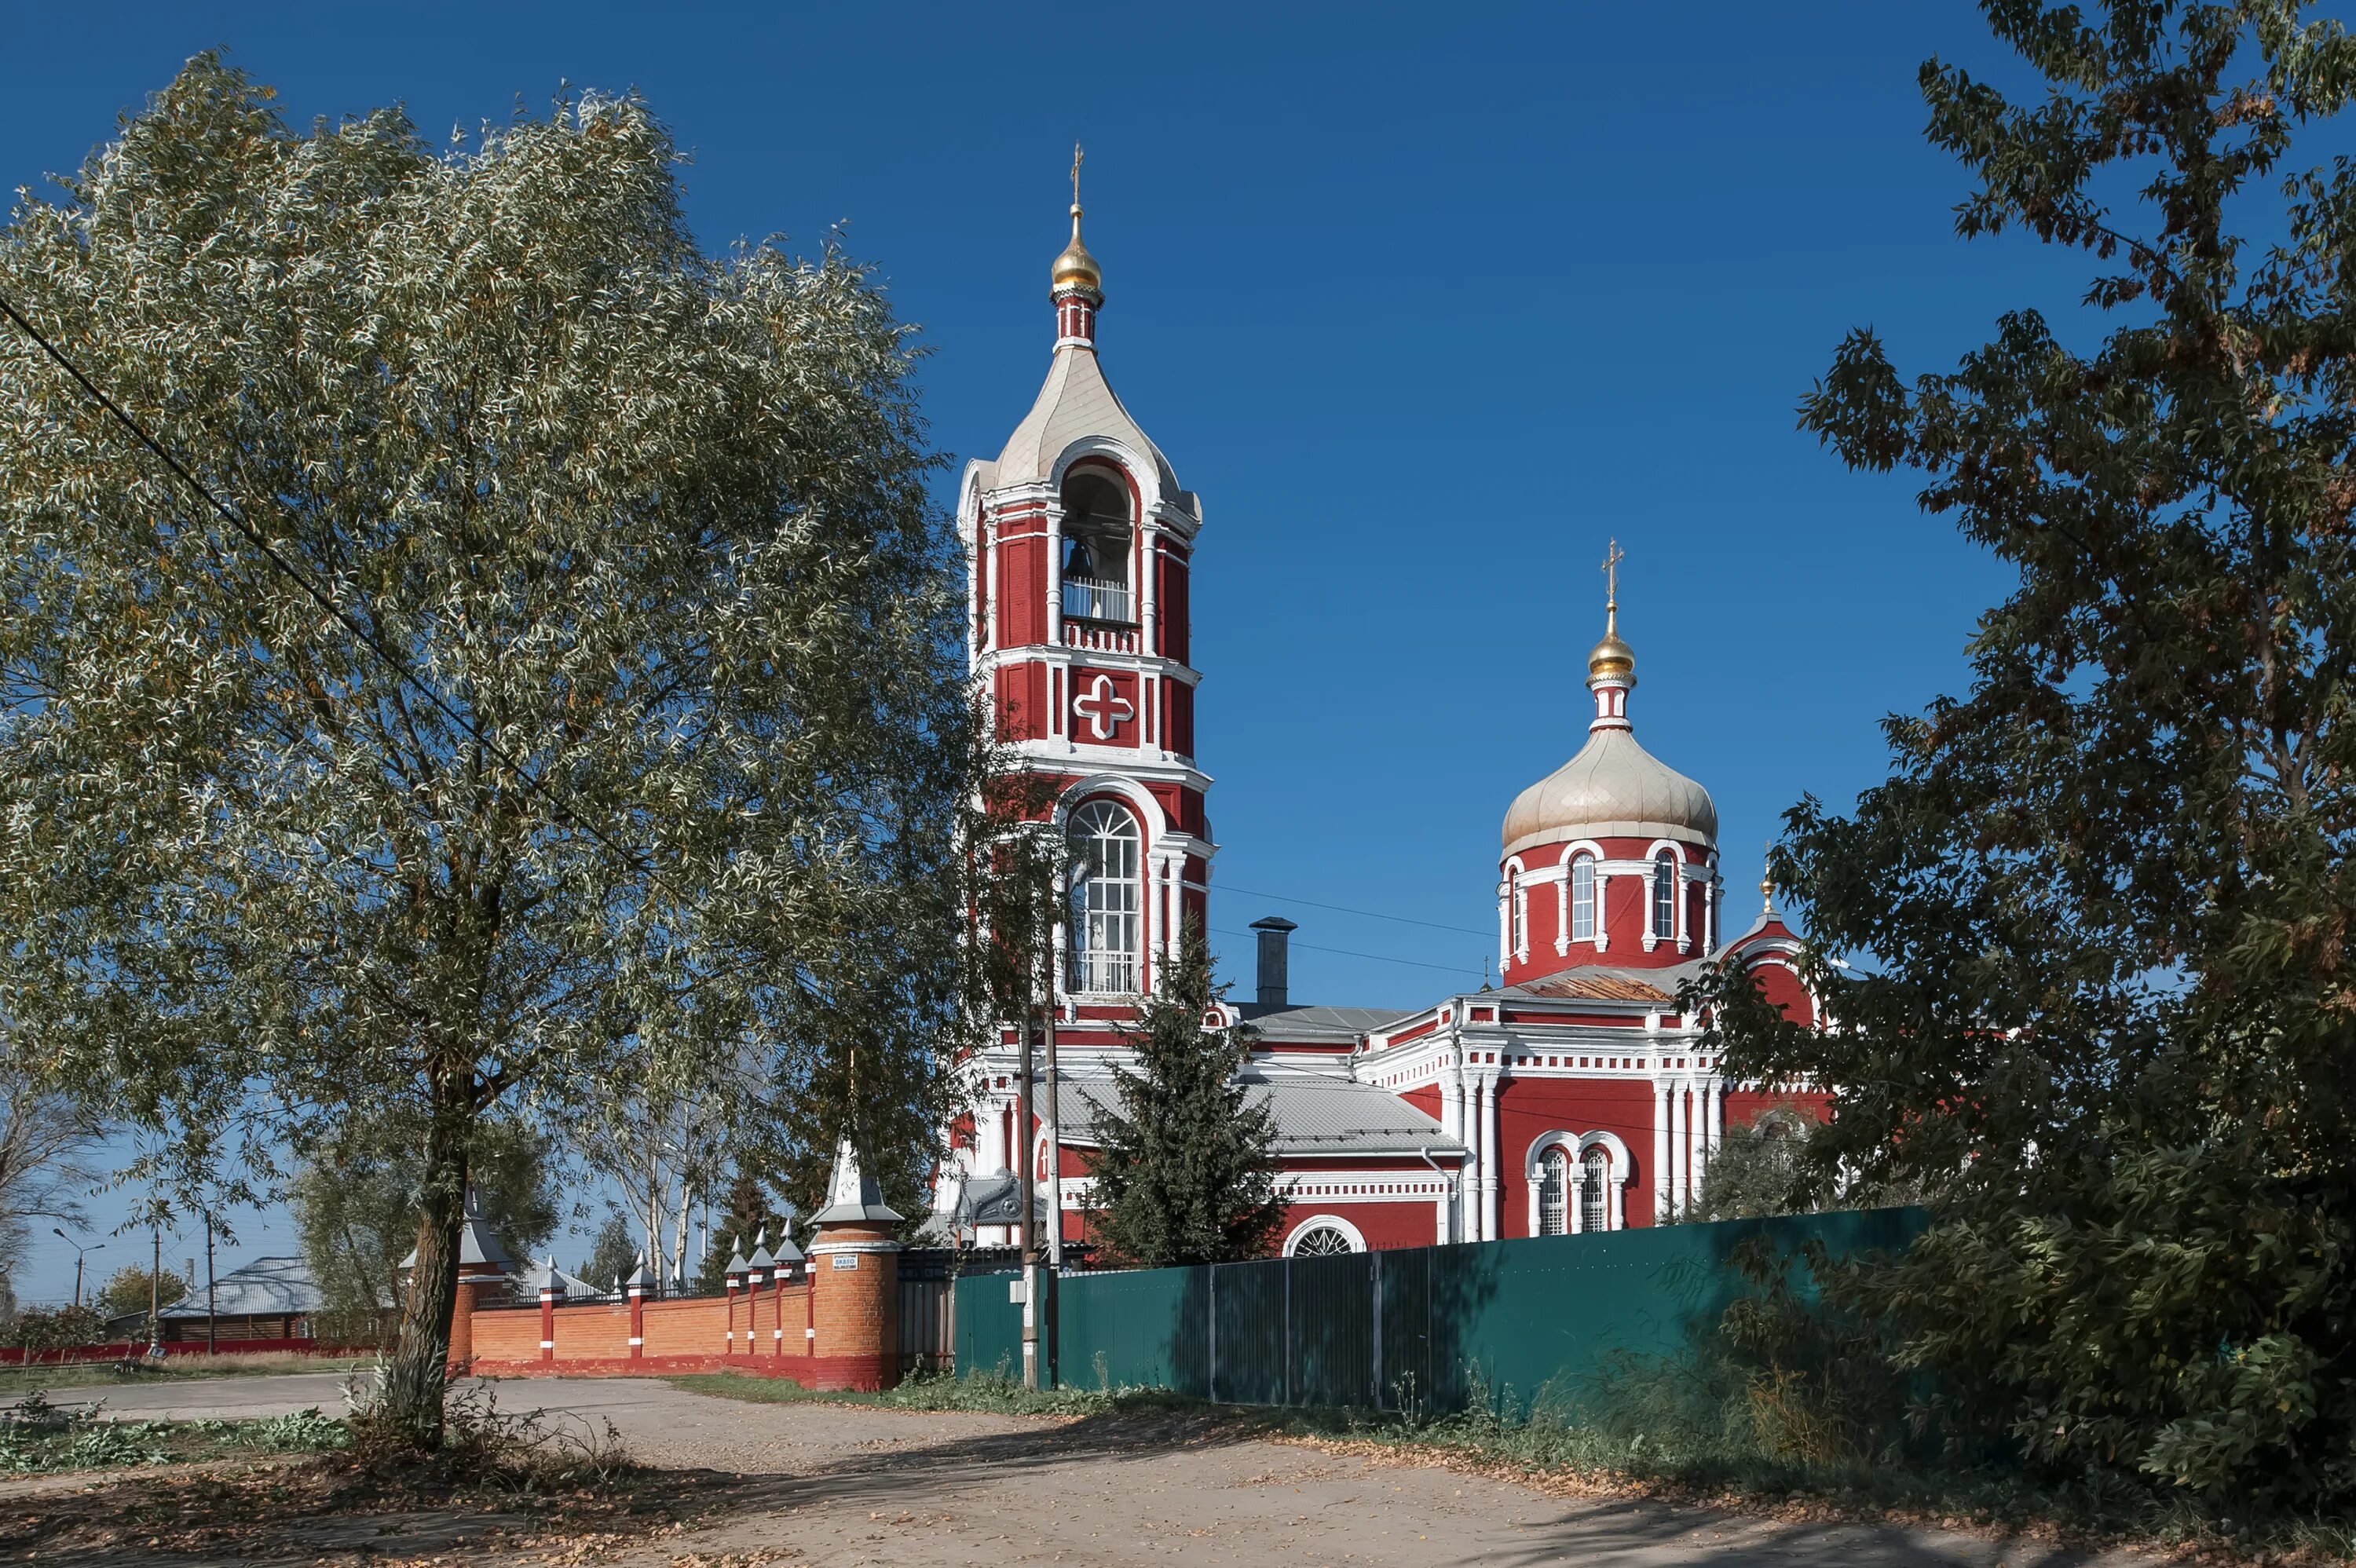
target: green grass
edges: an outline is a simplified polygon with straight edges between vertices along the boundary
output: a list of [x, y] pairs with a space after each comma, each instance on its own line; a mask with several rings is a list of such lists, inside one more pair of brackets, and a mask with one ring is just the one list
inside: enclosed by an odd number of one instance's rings
[[685, 1391], [754, 1403], [830, 1403], [925, 1412], [977, 1412], [1017, 1415], [1074, 1416], [1132, 1411], [1212, 1410], [1215, 1408], [1158, 1389], [1125, 1389], [1108, 1392], [1077, 1388], [1031, 1390], [1002, 1375], [963, 1377], [920, 1373], [883, 1392], [809, 1390], [788, 1379], [721, 1372], [673, 1376], [665, 1381]]
[[312, 1409], [273, 1418], [239, 1421], [121, 1421], [106, 1416], [102, 1410], [59, 1410], [36, 1391], [0, 1415], [0, 1476], [44, 1474], [141, 1467], [270, 1455], [324, 1452], [344, 1448], [349, 1438], [345, 1424]]
[[12, 1366], [0, 1368], [0, 1396], [16, 1395], [37, 1391], [99, 1386], [133, 1386], [156, 1380], [209, 1379], [231, 1376], [280, 1375], [306, 1372], [344, 1372], [372, 1364], [371, 1357], [312, 1356], [288, 1352], [258, 1352], [247, 1354], [174, 1355], [158, 1361], [142, 1360], [127, 1370], [118, 1361], [42, 1366]]

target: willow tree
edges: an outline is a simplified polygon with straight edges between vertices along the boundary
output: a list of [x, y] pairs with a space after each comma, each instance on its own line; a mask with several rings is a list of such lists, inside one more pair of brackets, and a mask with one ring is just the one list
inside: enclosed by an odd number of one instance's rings
[[22, 197], [0, 242], [0, 293], [228, 508], [217, 511], [138, 443], [22, 331], [0, 327], [0, 652], [9, 699], [0, 739], [0, 992], [17, 1051], [134, 1124], [301, 1148], [350, 1123], [417, 1125], [423, 1212], [387, 1401], [390, 1419], [435, 1443], [470, 1137], [487, 1115], [575, 1116], [615, 1082], [734, 1094], [808, 1080], [804, 1042], [836, 1038], [841, 997], [877, 1029], [862, 1051], [920, 1051], [954, 1011], [958, 815], [980, 787], [942, 528], [928, 507], [909, 338], [863, 271], [834, 252], [799, 262], [766, 245], [708, 259], [682, 222], [673, 145], [640, 101], [586, 97], [438, 149], [392, 111], [292, 133], [253, 83], [199, 57], [50, 201]]
[[1873, 334], [1850, 336], [1803, 418], [1853, 466], [1921, 472], [1921, 502], [2018, 571], [2018, 588], [1981, 621], [1968, 693], [1890, 724], [1894, 769], [1846, 815], [1803, 804], [1774, 861], [1815, 939], [1808, 975], [1839, 1027], [1820, 1035], [1781, 1020], [1730, 974], [1718, 977], [1730, 1072], [1809, 1075], [1837, 1089], [1837, 1115], [1811, 1142], [1820, 1180], [1901, 1181], [1932, 1194], [1937, 1221], [1901, 1263], [1865, 1282], [1910, 1364], [1941, 1370], [1951, 1415], [2046, 1464], [2193, 1491], [2233, 1509], [2356, 1498], [2356, 165], [2288, 162], [2299, 128], [2343, 111], [2356, 84], [2356, 42], [2290, 0], [2199, 5], [2115, 0], [2098, 10], [1987, 0], [1989, 21], [2043, 81], [2021, 101], [1938, 60], [1922, 68], [1932, 140], [1971, 171], [1959, 232], [2018, 230], [2084, 259], [2085, 307], [2059, 320], [2021, 309], [1954, 369], [1902, 379]]

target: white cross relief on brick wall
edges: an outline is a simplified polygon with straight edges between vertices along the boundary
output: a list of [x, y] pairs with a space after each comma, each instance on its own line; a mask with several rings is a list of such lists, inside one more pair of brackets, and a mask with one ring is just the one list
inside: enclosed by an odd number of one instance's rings
[[1132, 703], [1116, 693], [1111, 677], [1098, 673], [1088, 687], [1086, 695], [1076, 698], [1073, 704], [1075, 711], [1087, 722], [1092, 737], [1099, 741], [1113, 739], [1119, 724], [1134, 717], [1136, 709]]

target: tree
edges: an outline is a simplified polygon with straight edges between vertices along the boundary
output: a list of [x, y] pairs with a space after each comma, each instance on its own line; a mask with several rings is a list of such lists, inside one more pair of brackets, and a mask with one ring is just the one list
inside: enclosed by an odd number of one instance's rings
[[1825, 1206], [1819, 1194], [1812, 1191], [1804, 1175], [1805, 1152], [1818, 1123], [1785, 1107], [1777, 1107], [1729, 1132], [1709, 1159], [1698, 1198], [1682, 1212], [1665, 1214], [1665, 1222], [1699, 1222], [1813, 1212]]
[[[186, 1280], [167, 1270], [153, 1276], [144, 1264], [127, 1264], [112, 1275], [99, 1292], [99, 1305], [109, 1318], [133, 1313], [146, 1314], [152, 1303], [158, 1307], [169, 1306], [181, 1299], [187, 1290]], [[155, 1293], [151, 1299], [151, 1276]]]
[[380, 1416], [417, 1444], [434, 1445], [474, 1129], [498, 1113], [553, 1120], [581, 1113], [624, 1062], [689, 1091], [737, 1073], [781, 1085], [848, 997], [862, 1010], [888, 975], [894, 1024], [865, 1049], [925, 1053], [958, 1007], [959, 821], [985, 784], [942, 522], [930, 506], [909, 338], [866, 273], [834, 251], [805, 263], [765, 244], [707, 259], [680, 217], [674, 147], [642, 101], [584, 95], [437, 152], [391, 111], [293, 133], [245, 78], [201, 56], [48, 204], [23, 203], [0, 241], [0, 292], [227, 506], [218, 511], [131, 439], [21, 330], [0, 336], [0, 578], [5, 584], [0, 995], [36, 1061], [134, 1123], [243, 1128], [261, 1150], [400, 1115], [420, 1130], [418, 1253]]
[[724, 1288], [727, 1262], [734, 1252], [740, 1250], [749, 1257], [756, 1236], [765, 1232], [774, 1238], [784, 1231], [785, 1220], [762, 1182], [741, 1164], [730, 1186], [727, 1209], [713, 1232], [695, 1284], [700, 1294], [720, 1294]]
[[1792, 812], [1772, 868], [1814, 934], [1804, 970], [1839, 1027], [1817, 1035], [1779, 1017], [1734, 975], [1716, 976], [1717, 1033], [1732, 1073], [1838, 1085], [1813, 1177], [1919, 1181], [1937, 1221], [1901, 1260], [1859, 1281], [1914, 1366], [1946, 1371], [1947, 1420], [2052, 1466], [2130, 1476], [2243, 1509], [2346, 1503], [2356, 1483], [2356, 1145], [2351, 1145], [2356, 729], [2347, 722], [2355, 664], [2356, 165], [2283, 175], [2294, 129], [2343, 110], [2356, 79], [2356, 43], [2289, 0], [2199, 7], [2116, 1], [2094, 19], [2025, 0], [1988, 0], [1988, 20], [2051, 88], [2021, 102], [1939, 60], [1922, 67], [1931, 136], [1976, 176], [1957, 224], [1965, 238], [2017, 228], [2089, 259], [2086, 314], [2060, 325], [2019, 310], [1954, 371], [1902, 380], [1871, 332], [1851, 334], [1802, 416], [1852, 467], [1921, 471], [1921, 502], [2019, 571], [2019, 589], [1982, 619], [1968, 695], [1888, 722], [1893, 771], [1844, 816], [1806, 800]]
[[685, 1277], [691, 1214], [710, 1191], [724, 1158], [728, 1116], [735, 1097], [703, 1093], [681, 1093], [658, 1072], [643, 1081], [626, 1065], [620, 1077], [609, 1083], [572, 1136], [585, 1163], [614, 1179], [629, 1200], [629, 1213], [640, 1227], [638, 1246], [659, 1277], [676, 1283]]
[[609, 1210], [594, 1240], [591, 1254], [584, 1264], [582, 1276], [602, 1290], [616, 1290], [635, 1272], [642, 1253], [629, 1219], [617, 1211]]
[[1208, 951], [1199, 928], [1188, 925], [1177, 964], [1165, 965], [1141, 1013], [1133, 1040], [1138, 1070], [1114, 1069], [1115, 1105], [1100, 1105], [1096, 1116], [1091, 1229], [1103, 1246], [1124, 1261], [1144, 1268], [1238, 1260], [1267, 1255], [1281, 1223], [1284, 1206], [1274, 1187], [1274, 1110], [1237, 1076], [1249, 1056], [1251, 1034], [1245, 1027], [1220, 1028], [1210, 1022], [1225, 992], [1213, 985]]
[[13, 1274], [35, 1222], [80, 1225], [85, 1220], [81, 1200], [101, 1183], [91, 1157], [102, 1129], [85, 1105], [47, 1085], [39, 1076], [16, 1061], [16, 1041], [10, 1038], [7, 1056], [0, 1056], [0, 1279]]
[[[412, 1117], [396, 1116], [381, 1123], [348, 1125], [311, 1151], [287, 1187], [302, 1252], [323, 1296], [316, 1321], [322, 1339], [351, 1345], [383, 1343], [387, 1307], [400, 1301], [400, 1264], [417, 1243], [423, 1189], [422, 1130]], [[486, 1227], [517, 1258], [530, 1254], [552, 1237], [562, 1215], [548, 1138], [509, 1116], [478, 1121], [467, 1150], [467, 1169]]]

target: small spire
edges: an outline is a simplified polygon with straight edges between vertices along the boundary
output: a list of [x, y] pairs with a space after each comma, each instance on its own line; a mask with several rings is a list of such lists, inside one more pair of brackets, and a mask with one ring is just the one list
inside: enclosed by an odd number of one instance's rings
[[1595, 699], [1595, 715], [1590, 730], [1630, 728], [1626, 715], [1626, 694], [1635, 683], [1633, 651], [1617, 633], [1617, 567], [1626, 558], [1613, 538], [1601, 568], [1607, 576], [1607, 624], [1604, 635], [1590, 652], [1588, 684]]
[[[1762, 917], [1772, 917], [1774, 912], [1772, 899], [1773, 886], [1766, 855], [1762, 855], [1762, 873], [1759, 887], [1762, 899]], [[1772, 855], [1772, 846], [1770, 846], [1767, 855]]]

